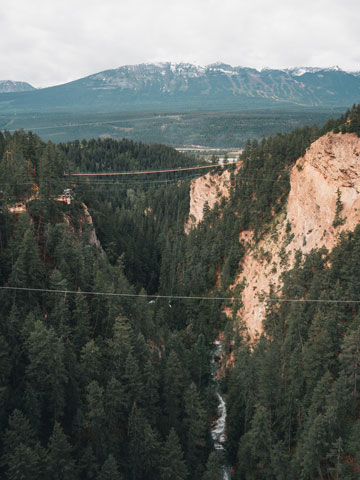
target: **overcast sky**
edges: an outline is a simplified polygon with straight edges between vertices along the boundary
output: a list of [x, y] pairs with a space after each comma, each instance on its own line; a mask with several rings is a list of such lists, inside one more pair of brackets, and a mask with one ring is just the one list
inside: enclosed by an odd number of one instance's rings
[[0, 79], [27, 81], [38, 88], [67, 82], [96, 72], [129, 64], [160, 61], [189, 62], [204, 65], [220, 61], [230, 64], [260, 68], [267, 67], [282, 68], [292, 66], [330, 66], [337, 65], [346, 70], [360, 70], [360, 0], [141, 0], [17, 0], [13, 2], [1, 0], [0, 13]]

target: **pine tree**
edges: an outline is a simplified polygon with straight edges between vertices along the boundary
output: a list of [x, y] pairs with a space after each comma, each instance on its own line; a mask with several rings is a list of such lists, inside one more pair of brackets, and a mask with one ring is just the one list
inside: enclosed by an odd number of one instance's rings
[[223, 478], [222, 475], [222, 469], [220, 464], [219, 457], [218, 453], [216, 451], [212, 451], [209, 456], [208, 459], [206, 466], [206, 470], [202, 477], [202, 480], [220, 480]]
[[106, 419], [104, 403], [104, 390], [96, 381], [92, 381], [85, 390], [87, 391], [86, 398], [88, 407], [87, 414], [87, 425], [88, 425], [91, 437], [91, 441], [96, 457], [97, 461], [106, 459], [109, 444], [108, 443], [108, 430], [106, 427]]
[[[9, 279], [9, 285], [21, 287], [40, 288], [44, 288], [45, 272], [40, 257], [38, 247], [31, 228], [25, 232], [23, 240], [19, 249], [19, 255], [12, 269]], [[29, 292], [26, 299], [27, 301], [36, 295], [30, 292]]]
[[51, 326], [48, 330], [42, 322], [39, 320], [35, 322], [34, 329], [31, 333], [27, 343], [28, 354], [30, 362], [26, 369], [26, 377], [30, 387], [37, 391], [40, 395], [42, 406], [51, 416], [55, 420], [62, 416], [65, 403], [65, 388], [68, 378], [64, 363], [64, 357], [65, 351], [63, 341], [57, 335]]
[[349, 383], [352, 387], [352, 394], [355, 401], [358, 397], [358, 393], [360, 380], [360, 325], [356, 330], [350, 331], [343, 341], [342, 346], [342, 351], [340, 355], [340, 360], [342, 369], [347, 377]]
[[[48, 315], [49, 323], [52, 325], [59, 335], [65, 338], [69, 336], [70, 330], [69, 319], [70, 315], [66, 293], [51, 293], [47, 304], [52, 307]], [[50, 276], [50, 289], [52, 290], [67, 291], [67, 281], [62, 277], [61, 272], [54, 268]]]
[[118, 467], [115, 458], [110, 454], [104, 463], [97, 478], [97, 480], [122, 480], [123, 478], [118, 469]]
[[8, 480], [34, 480], [44, 478], [44, 466], [46, 462], [46, 454], [44, 450], [36, 440], [35, 434], [31, 427], [29, 422], [25, 416], [18, 410], [14, 410], [14, 412], [10, 415], [8, 423], [8, 428], [5, 432], [3, 443], [3, 450], [2, 463], [6, 466], [7, 476]]
[[191, 366], [193, 370], [193, 378], [199, 390], [204, 385], [208, 383], [210, 376], [210, 360], [209, 351], [206, 345], [205, 338], [204, 334], [201, 333], [198, 338], [192, 349], [191, 356]]
[[143, 389], [142, 381], [137, 361], [133, 354], [129, 351], [126, 361], [125, 366], [125, 371], [122, 379], [124, 384], [126, 393], [130, 408], [136, 402], [140, 400], [142, 395]]
[[160, 477], [161, 480], [184, 480], [188, 477], [186, 465], [183, 459], [183, 452], [180, 443], [179, 439], [173, 427], [169, 434], [163, 447], [161, 456]]
[[146, 408], [146, 413], [151, 424], [154, 424], [158, 418], [160, 411], [159, 381], [159, 376], [158, 371], [150, 360], [145, 363], [143, 378], [144, 376], [144, 383], [143, 400], [142, 402]]
[[127, 396], [125, 392], [125, 389], [121, 382], [114, 377], [112, 377], [107, 384], [104, 396], [105, 414], [106, 414], [107, 426], [109, 433], [111, 445], [111, 451], [120, 452], [125, 448], [127, 434], [128, 406]]
[[78, 293], [75, 297], [75, 308], [72, 312], [73, 338], [73, 342], [75, 346], [75, 351], [79, 353], [86, 343], [90, 341], [89, 308], [87, 303], [86, 296]]
[[47, 478], [50, 480], [77, 480], [77, 475], [75, 467], [75, 463], [72, 457], [72, 448], [59, 423], [55, 421], [53, 432], [49, 440], [47, 460]]
[[39, 161], [39, 193], [42, 198], [49, 199], [54, 197], [62, 192], [62, 180], [66, 166], [62, 153], [54, 145], [49, 142], [46, 146], [42, 155]]
[[165, 411], [168, 417], [168, 422], [169, 426], [178, 426], [179, 418], [181, 414], [181, 399], [184, 386], [183, 383], [183, 369], [177, 355], [172, 349], [167, 360], [164, 376], [164, 393]]
[[157, 478], [157, 473], [160, 444], [156, 433], [147, 420], [142, 410], [138, 408], [134, 405], [129, 418], [129, 458], [131, 469], [131, 475], [134, 480], [144, 478]]
[[273, 436], [270, 423], [269, 413], [263, 405], [257, 404], [256, 409], [251, 424], [251, 429], [241, 439], [239, 446], [238, 458], [239, 466], [246, 472], [252, 472], [253, 477], [273, 479], [273, 470], [271, 460], [271, 456], [273, 445]]
[[187, 443], [186, 456], [188, 465], [191, 465], [193, 469], [204, 459], [204, 448], [206, 444], [207, 423], [206, 414], [201, 402], [200, 397], [195, 384], [191, 383], [185, 394], [185, 417], [184, 422], [187, 432]]
[[81, 377], [82, 383], [85, 386], [89, 385], [93, 380], [97, 381], [101, 381], [104, 376], [103, 365], [103, 357], [102, 352], [96, 341], [92, 339], [84, 345], [81, 351], [80, 358], [80, 362], [79, 369], [81, 373]]

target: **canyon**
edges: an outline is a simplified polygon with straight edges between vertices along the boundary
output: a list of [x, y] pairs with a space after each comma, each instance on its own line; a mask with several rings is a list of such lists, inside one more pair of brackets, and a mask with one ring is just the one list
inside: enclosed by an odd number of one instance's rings
[[[287, 202], [282, 211], [273, 217], [271, 224], [264, 227], [262, 233], [255, 242], [252, 230], [240, 232], [239, 241], [245, 246], [245, 254], [239, 265], [235, 280], [230, 288], [233, 292], [237, 285], [242, 284], [242, 307], [237, 313], [237, 318], [244, 321], [251, 338], [262, 332], [262, 323], [265, 315], [267, 300], [270, 294], [275, 300], [282, 287], [282, 274], [294, 266], [296, 251], [307, 254], [313, 249], [325, 248], [330, 251], [337, 243], [342, 232], [353, 230], [360, 220], [360, 138], [355, 134], [328, 133], [317, 140], [308, 148], [304, 156], [299, 158], [290, 173], [290, 190]], [[202, 220], [205, 202], [211, 208], [222, 198], [226, 200], [229, 196], [229, 174], [226, 170], [223, 174], [208, 175], [192, 181], [189, 219], [185, 227], [187, 232]], [[227, 309], [226, 314], [232, 315], [231, 309]]]

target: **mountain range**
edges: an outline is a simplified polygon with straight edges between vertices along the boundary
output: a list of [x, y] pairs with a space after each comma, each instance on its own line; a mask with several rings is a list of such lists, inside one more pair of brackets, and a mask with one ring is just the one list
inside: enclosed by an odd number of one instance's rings
[[0, 93], [8, 93], [21, 92], [35, 90], [33, 86], [26, 82], [7, 80], [0, 80]]
[[104, 112], [127, 111], [158, 111], [235, 110], [239, 108], [246, 108], [341, 107], [347, 107], [360, 100], [360, 72], [345, 72], [338, 67], [328, 68], [298, 67], [281, 70], [273, 69], [264, 69], [260, 71], [253, 68], [235, 67], [226, 64], [218, 63], [202, 67], [187, 63], [166, 63], [130, 65], [104, 71], [61, 85], [40, 89], [34, 89], [29, 84], [25, 91], [20, 91], [15, 85], [21, 82], [14, 82], [13, 92], [8, 86], [5, 94], [0, 84], [0, 109], [1, 113], [38, 112]]

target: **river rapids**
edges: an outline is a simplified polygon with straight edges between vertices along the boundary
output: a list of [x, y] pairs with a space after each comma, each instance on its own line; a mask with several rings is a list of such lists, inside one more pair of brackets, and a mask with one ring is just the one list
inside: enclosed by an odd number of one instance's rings
[[218, 340], [214, 342], [215, 348], [216, 346], [212, 359], [212, 376], [216, 395], [218, 399], [217, 419], [211, 430], [211, 433], [215, 449], [219, 456], [222, 467], [222, 480], [230, 480], [229, 468], [226, 464], [224, 443], [226, 438], [225, 434], [226, 426], [226, 416], [227, 414], [225, 401], [220, 392], [220, 387], [216, 375], [218, 367], [217, 359], [221, 356], [223, 346], [221, 341]]

